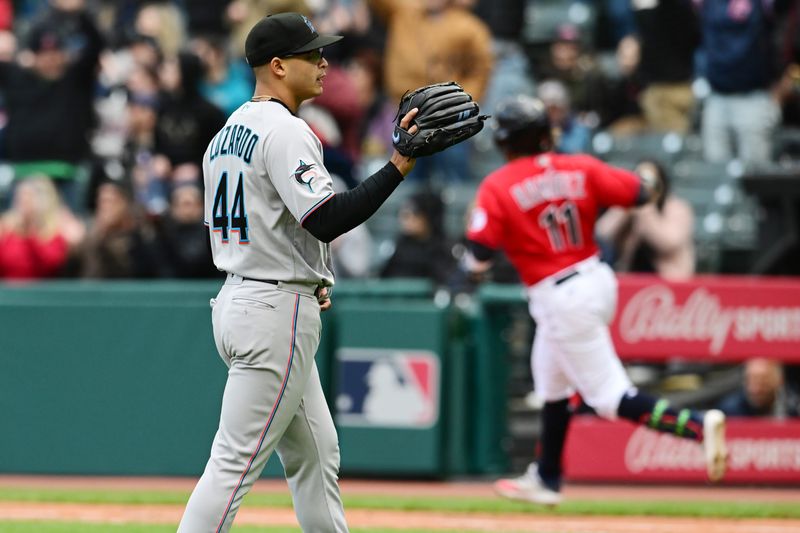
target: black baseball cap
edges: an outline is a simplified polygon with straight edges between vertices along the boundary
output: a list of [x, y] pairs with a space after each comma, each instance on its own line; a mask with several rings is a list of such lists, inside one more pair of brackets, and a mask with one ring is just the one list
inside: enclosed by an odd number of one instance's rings
[[267, 63], [274, 57], [280, 57], [307, 52], [328, 46], [342, 39], [340, 35], [320, 35], [307, 17], [299, 13], [290, 12], [270, 15], [257, 22], [247, 36], [245, 44], [245, 56], [250, 67], [256, 67]]

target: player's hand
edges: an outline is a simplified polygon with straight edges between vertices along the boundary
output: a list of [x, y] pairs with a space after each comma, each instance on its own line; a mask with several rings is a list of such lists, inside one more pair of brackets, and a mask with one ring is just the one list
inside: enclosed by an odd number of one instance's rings
[[323, 312], [328, 310], [331, 308], [332, 304], [329, 291], [327, 287], [323, 287], [318, 290], [317, 299], [320, 306], [320, 311]]
[[[404, 177], [409, 174], [415, 165], [416, 159], [404, 156], [395, 149], [390, 159], [390, 160], [398, 169]], [[410, 111], [401, 119], [400, 126], [411, 134], [414, 134], [419, 128], [415, 125], [409, 126], [418, 112], [418, 108], [415, 108]]]

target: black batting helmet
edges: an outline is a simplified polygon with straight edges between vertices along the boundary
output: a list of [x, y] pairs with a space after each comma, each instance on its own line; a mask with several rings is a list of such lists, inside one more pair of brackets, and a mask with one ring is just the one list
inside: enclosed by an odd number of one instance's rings
[[538, 98], [525, 95], [519, 95], [500, 101], [494, 110], [492, 124], [494, 141], [500, 147], [519, 154], [538, 153], [550, 150], [552, 146], [552, 136], [550, 122], [545, 104]]

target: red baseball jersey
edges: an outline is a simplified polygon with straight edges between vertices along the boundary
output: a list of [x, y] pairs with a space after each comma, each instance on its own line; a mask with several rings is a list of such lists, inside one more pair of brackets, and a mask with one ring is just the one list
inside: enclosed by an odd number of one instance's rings
[[597, 253], [598, 248], [594, 238], [594, 226], [600, 209], [609, 206], [633, 206], [638, 196], [641, 181], [634, 173], [608, 165], [590, 156], [547, 153], [515, 159], [486, 177], [479, 187], [474, 208], [471, 214], [467, 236], [471, 240], [493, 249], [503, 249], [525, 284], [530, 286], [545, 278]]

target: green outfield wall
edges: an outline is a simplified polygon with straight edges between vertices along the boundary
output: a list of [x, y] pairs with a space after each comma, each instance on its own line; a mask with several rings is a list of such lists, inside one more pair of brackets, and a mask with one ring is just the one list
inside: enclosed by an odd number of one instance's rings
[[[211, 330], [209, 300], [218, 291], [219, 282], [62, 282], [0, 286], [0, 473], [135, 475], [198, 475], [203, 469], [217, 425], [226, 369], [215, 350]], [[446, 477], [454, 474], [502, 472], [507, 465], [500, 444], [504, 429], [503, 364], [490, 340], [494, 317], [479, 305], [455, 306], [423, 280], [344, 282], [336, 286], [333, 311], [324, 314], [323, 336], [316, 362], [340, 433], [343, 474]], [[264, 474], [274, 476], [283, 473], [275, 457]]]

